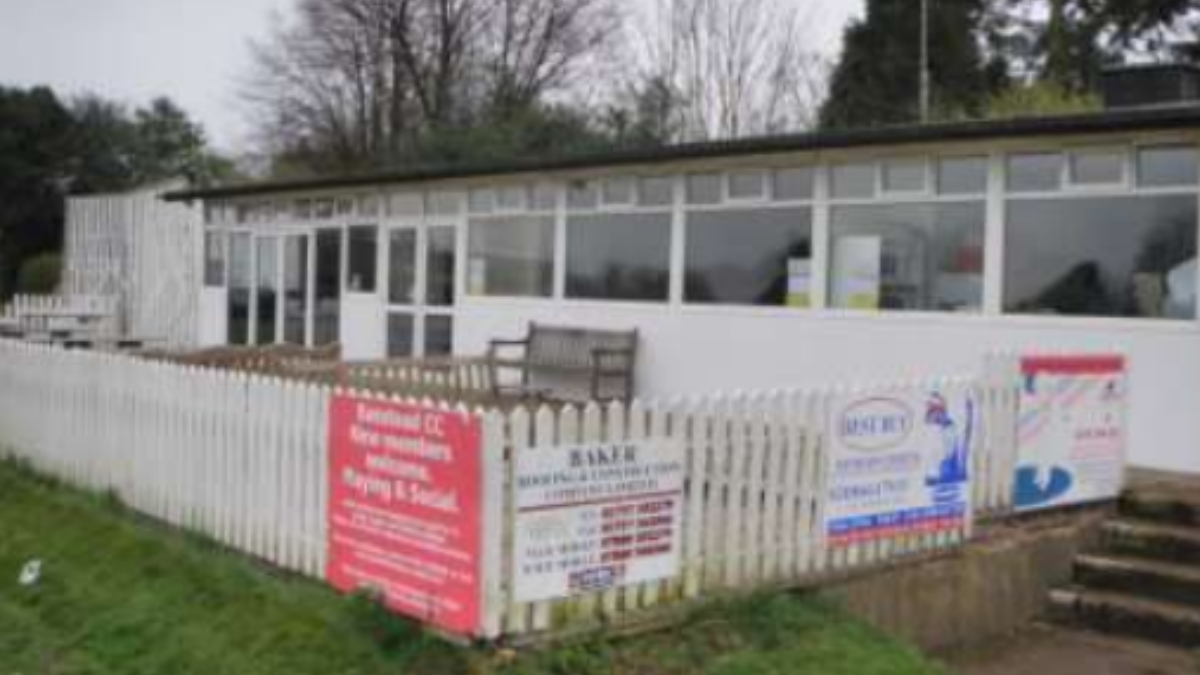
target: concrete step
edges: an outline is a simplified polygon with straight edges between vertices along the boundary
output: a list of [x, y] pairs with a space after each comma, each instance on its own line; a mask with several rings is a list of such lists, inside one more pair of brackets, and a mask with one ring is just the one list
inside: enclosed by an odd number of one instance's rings
[[1123, 519], [1108, 522], [1104, 526], [1104, 542], [1106, 549], [1114, 553], [1135, 557], [1152, 559], [1172, 563], [1183, 563], [1200, 564], [1200, 528], [1192, 528], [1149, 521]]
[[1194, 608], [1122, 594], [1078, 588], [1051, 591], [1050, 597], [1050, 616], [1057, 622], [1074, 626], [1079, 626], [1103, 632], [1130, 636], [1193, 649], [1200, 646], [1200, 611]]
[[1171, 563], [1140, 558], [1096, 555], [1083, 555], [1075, 560], [1075, 578], [1078, 585], [1098, 590], [1130, 594], [1139, 597], [1200, 608], [1200, 565]]
[[1126, 518], [1185, 527], [1200, 527], [1200, 495], [1193, 496], [1171, 491], [1146, 489], [1130, 491], [1123, 496], [1120, 503], [1120, 513]]

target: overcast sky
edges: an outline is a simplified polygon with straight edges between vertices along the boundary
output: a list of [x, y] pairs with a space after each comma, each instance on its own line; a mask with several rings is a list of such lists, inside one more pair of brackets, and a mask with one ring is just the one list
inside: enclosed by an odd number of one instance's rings
[[[274, 10], [285, 14], [294, 0], [0, 0], [0, 85], [15, 86], [50, 85], [63, 94], [92, 92], [135, 105], [165, 93], [202, 122], [219, 148], [237, 151], [248, 131], [236, 96], [239, 79], [249, 64], [249, 41], [269, 34]], [[814, 37], [825, 52], [836, 53], [844, 24], [862, 11], [863, 0], [793, 0], [814, 5]]]

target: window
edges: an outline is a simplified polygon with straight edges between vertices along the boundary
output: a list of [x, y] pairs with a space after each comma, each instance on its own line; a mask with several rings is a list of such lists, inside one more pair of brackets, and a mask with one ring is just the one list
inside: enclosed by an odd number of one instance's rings
[[471, 219], [469, 231], [468, 293], [479, 296], [546, 297], [552, 296], [555, 234], [554, 219], [549, 217], [520, 216]]
[[224, 232], [205, 232], [205, 265], [204, 270], [206, 286], [217, 288], [224, 287], [226, 283], [225, 275], [226, 271], [226, 236]]
[[1200, 182], [1200, 170], [1197, 165], [1198, 161], [1197, 152], [1195, 146], [1158, 146], [1139, 149], [1137, 157], [1138, 183], [1143, 187], [1182, 187], [1195, 188]]
[[649, 177], [638, 180], [638, 205], [645, 207], [670, 206], [674, 201], [674, 179], [667, 177]]
[[410, 305], [416, 302], [416, 276], [417, 230], [409, 228], [391, 230], [389, 234], [389, 264], [388, 303], [395, 305]]
[[527, 185], [518, 185], [514, 186], [506, 186], [495, 191], [495, 205], [497, 210], [509, 212], [520, 211], [526, 210], [529, 206], [529, 201], [530, 191]]
[[378, 228], [374, 226], [353, 226], [348, 228], [348, 261], [347, 292], [358, 293], [374, 293], [377, 289], [378, 245]]
[[926, 164], [923, 160], [915, 159], [904, 159], [885, 162], [883, 166], [883, 188], [886, 193], [921, 193], [926, 191], [927, 174]]
[[1010, 192], [1049, 192], [1061, 189], [1063, 166], [1063, 156], [1057, 153], [1028, 153], [1009, 156], [1007, 162], [1007, 187]]
[[389, 199], [389, 214], [394, 217], [408, 217], [413, 218], [420, 217], [424, 209], [424, 205], [421, 195], [417, 193], [406, 192], [392, 194]]
[[754, 209], [690, 213], [687, 218], [685, 296], [686, 302], [701, 303], [773, 306], [806, 306], [810, 304], [811, 242], [812, 216], [808, 208]]
[[754, 200], [766, 198], [766, 174], [761, 171], [738, 171], [730, 174], [728, 178], [729, 184], [729, 199], [734, 200]]
[[556, 210], [558, 201], [558, 188], [555, 184], [545, 183], [534, 185], [532, 192], [532, 210], [544, 212]]
[[251, 234], [242, 232], [231, 234], [229, 245], [228, 342], [232, 345], [244, 345], [249, 343], [250, 297], [253, 278], [252, 270], [253, 240]]
[[772, 176], [773, 188], [773, 198], [778, 201], [807, 201], [812, 199], [814, 195], [815, 172], [810, 166], [775, 170]]
[[567, 282], [567, 296], [572, 298], [640, 301], [667, 301], [669, 290], [671, 215], [660, 214], [614, 214], [575, 216], [568, 221]]
[[284, 238], [283, 262], [284, 342], [296, 345], [305, 345], [308, 298], [308, 237], [303, 235], [293, 235]]
[[427, 315], [425, 319], [425, 327], [424, 350], [426, 356], [448, 356], [453, 354], [453, 320], [451, 316]]
[[425, 199], [425, 209], [428, 214], [432, 216], [451, 216], [459, 214], [461, 210], [461, 201], [459, 195], [453, 192], [439, 191], [435, 191], [427, 195]]
[[279, 270], [278, 263], [279, 257], [278, 240], [272, 237], [257, 239], [256, 263], [257, 288], [256, 317], [256, 343], [260, 345], [269, 345], [276, 343], [276, 324], [278, 313], [278, 278]]
[[426, 304], [432, 306], [446, 307], [454, 304], [455, 294], [456, 229], [452, 227], [432, 227], [428, 231], [426, 274]]
[[635, 195], [635, 183], [632, 179], [625, 177], [612, 177], [604, 180], [602, 184], [603, 201], [605, 205], [612, 206], [627, 206], [634, 203]]
[[468, 195], [468, 208], [470, 213], [475, 214], [488, 214], [494, 212], [496, 208], [496, 196], [494, 191], [490, 189], [471, 189]]
[[389, 358], [409, 358], [414, 356], [414, 316], [410, 314], [398, 313], [388, 314], [387, 325], [387, 354]]
[[599, 204], [599, 191], [597, 185], [593, 182], [577, 181], [570, 184], [568, 188], [568, 208], [571, 210], [595, 210]]
[[688, 176], [686, 180], [688, 203], [696, 205], [717, 204], [723, 200], [722, 176], [718, 174], [694, 174]]
[[1070, 183], [1074, 186], [1090, 187], [1095, 186], [1118, 186], [1124, 183], [1125, 167], [1125, 154], [1120, 150], [1104, 149], [1074, 151], [1069, 155], [1069, 165]]
[[985, 208], [983, 203], [972, 203], [852, 206], [833, 209], [831, 223], [830, 288], [832, 307], [854, 309], [980, 311], [983, 298], [983, 267], [985, 231]]
[[1114, 197], [1062, 200], [1013, 200], [1008, 203], [1005, 284], [1005, 308], [1009, 313], [1194, 319], [1195, 315], [1197, 199], [1194, 195], [1157, 197]]
[[983, 157], [956, 157], [939, 159], [937, 166], [937, 189], [939, 194], [948, 196], [953, 195], [973, 195], [986, 193], [988, 185], [988, 159]]
[[862, 199], [875, 197], [876, 188], [876, 165], [868, 163], [834, 165], [831, 170], [831, 195], [837, 199]]

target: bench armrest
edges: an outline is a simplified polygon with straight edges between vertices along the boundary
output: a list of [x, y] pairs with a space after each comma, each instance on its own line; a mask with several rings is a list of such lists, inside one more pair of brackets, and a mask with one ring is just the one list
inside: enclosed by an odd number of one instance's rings
[[494, 339], [489, 342], [488, 352], [488, 359], [491, 360], [496, 358], [501, 350], [505, 348], [512, 348], [519, 347], [528, 349], [529, 343], [529, 339], [512, 340]]
[[632, 368], [635, 355], [635, 348], [595, 348], [591, 350], [591, 362], [593, 368], [601, 368], [604, 364], [605, 360], [615, 357], [624, 359], [623, 367], [628, 368]]

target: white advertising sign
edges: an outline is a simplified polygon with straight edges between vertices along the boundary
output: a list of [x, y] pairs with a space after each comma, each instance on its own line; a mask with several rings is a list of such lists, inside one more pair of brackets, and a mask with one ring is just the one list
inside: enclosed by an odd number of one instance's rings
[[517, 452], [514, 486], [516, 515], [514, 550], [516, 600], [523, 602], [535, 602], [675, 577], [679, 574], [684, 473], [684, 451], [682, 445], [668, 440], [646, 440], [535, 449]]
[[831, 458], [829, 464], [826, 529], [830, 545], [840, 547], [903, 535], [952, 531], [963, 527], [970, 516], [970, 460], [974, 448], [977, 424], [976, 404], [967, 392], [961, 389], [930, 390], [926, 393], [902, 393], [867, 396], [844, 396], [834, 402], [830, 422]]
[[1023, 359], [1018, 429], [1018, 460], [1014, 499], [1017, 511], [1031, 511], [1118, 498], [1122, 488], [1126, 447], [1125, 411], [1128, 399], [1124, 358], [1117, 356], [1072, 356], [1068, 357], [1036, 357]]

